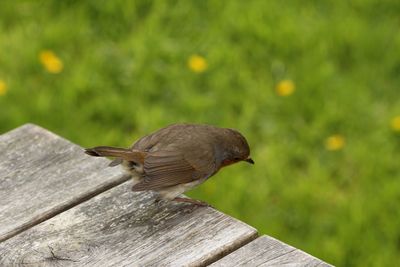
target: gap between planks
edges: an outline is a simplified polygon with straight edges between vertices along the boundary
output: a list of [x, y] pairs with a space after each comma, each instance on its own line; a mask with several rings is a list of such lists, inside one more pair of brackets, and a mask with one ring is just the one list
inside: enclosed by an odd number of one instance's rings
[[260, 237], [258, 231], [253, 235], [249, 236], [248, 238], [244, 240], [236, 246], [234, 246], [225, 250], [219, 254], [212, 257], [206, 261], [202, 265], [198, 265], [201, 267], [208, 266], [211, 264], [212, 264], [234, 252], [246, 245]]
[[90, 191], [86, 194], [81, 196], [69, 203], [58, 207], [60, 209], [53, 210], [40, 214], [37, 219], [35, 218], [28, 222], [4, 235], [0, 240], [2, 242], [17, 235], [18, 234], [27, 230], [67, 210], [71, 209], [71, 208], [89, 200], [94, 197], [113, 188], [114, 187], [126, 182], [130, 179], [130, 175], [123, 175], [118, 179], [110, 183], [105, 185], [102, 187], [96, 188], [96, 190]]

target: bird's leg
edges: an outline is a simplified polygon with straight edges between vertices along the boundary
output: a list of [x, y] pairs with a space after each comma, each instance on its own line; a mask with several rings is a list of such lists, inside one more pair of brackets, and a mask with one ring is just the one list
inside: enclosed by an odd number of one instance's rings
[[172, 201], [181, 202], [190, 203], [197, 206], [210, 207], [210, 205], [208, 203], [201, 201], [188, 198], [177, 197], [173, 199], [172, 200]]

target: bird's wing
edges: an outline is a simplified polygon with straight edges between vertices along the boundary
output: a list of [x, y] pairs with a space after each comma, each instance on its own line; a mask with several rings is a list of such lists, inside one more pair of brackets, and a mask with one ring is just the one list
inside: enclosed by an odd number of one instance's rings
[[177, 185], [187, 183], [210, 176], [215, 172], [207, 165], [211, 164], [204, 164], [204, 162], [210, 162], [210, 158], [211, 154], [203, 151], [204, 152], [197, 153], [190, 151], [189, 156], [175, 151], [157, 151], [159, 152], [149, 153], [146, 157], [144, 163], [144, 179], [139, 183], [133, 186], [132, 191], [155, 190]]

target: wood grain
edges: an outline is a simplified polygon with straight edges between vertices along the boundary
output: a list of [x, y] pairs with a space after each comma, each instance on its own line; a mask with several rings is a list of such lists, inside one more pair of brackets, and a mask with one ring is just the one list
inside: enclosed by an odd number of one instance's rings
[[318, 266], [332, 266], [302, 251], [273, 238], [268, 236], [261, 236], [237, 250], [212, 264], [209, 266], [216, 267], [245, 266]]
[[167, 202], [156, 203], [154, 195], [150, 193], [138, 192], [132, 192], [130, 183], [126, 182], [46, 221], [0, 244], [0, 265], [25, 266], [37, 265], [44, 266], [161, 266], [203, 266], [214, 261], [255, 238], [257, 234], [255, 229], [239, 221], [211, 208], [205, 207], [195, 207], [190, 204]]
[[120, 169], [107, 167], [109, 160], [90, 157], [84, 154], [82, 148], [42, 128], [31, 124], [27, 124], [0, 136], [0, 241], [4, 240], [73, 206], [128, 179], [122, 173]]

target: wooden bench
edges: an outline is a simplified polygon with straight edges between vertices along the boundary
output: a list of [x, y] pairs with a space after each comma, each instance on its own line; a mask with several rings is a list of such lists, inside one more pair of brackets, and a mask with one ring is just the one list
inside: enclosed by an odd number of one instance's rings
[[44, 129], [32, 124], [27, 124], [0, 136], [0, 266], [138, 266], [238, 266], [277, 266], [281, 265], [300, 266], [331, 266], [308, 254], [267, 236], [258, 237], [257, 231], [252, 227], [212, 208], [198, 207], [180, 203], [166, 203], [156, 204], [153, 193], [134, 192], [130, 190], [131, 183], [119, 168], [109, 168], [107, 159], [90, 157], [84, 154], [82, 148]]

